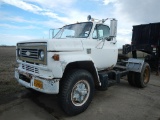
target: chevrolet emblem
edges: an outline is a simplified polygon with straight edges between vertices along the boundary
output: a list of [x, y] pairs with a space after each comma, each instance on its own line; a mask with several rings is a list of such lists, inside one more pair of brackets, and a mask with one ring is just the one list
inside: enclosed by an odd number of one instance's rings
[[28, 51], [26, 53], [27, 56], [30, 56], [31, 53]]

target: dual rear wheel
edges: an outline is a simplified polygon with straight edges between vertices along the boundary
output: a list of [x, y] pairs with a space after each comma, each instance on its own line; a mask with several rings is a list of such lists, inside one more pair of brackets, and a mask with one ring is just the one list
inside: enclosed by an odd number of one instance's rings
[[141, 73], [133, 72], [131, 70], [128, 74], [128, 81], [131, 86], [133, 86], [137, 87], [142, 88], [146, 87], [149, 81], [150, 77], [150, 67], [148, 63], [144, 63], [144, 65], [143, 65]]

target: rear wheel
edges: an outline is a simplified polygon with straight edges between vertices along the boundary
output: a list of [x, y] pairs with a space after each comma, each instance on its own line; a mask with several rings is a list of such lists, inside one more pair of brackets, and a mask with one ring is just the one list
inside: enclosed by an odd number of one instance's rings
[[136, 73], [135, 72], [129, 71], [128, 76], [128, 83], [132, 86], [136, 86], [135, 79], [136, 79], [135, 76], [136, 78]]
[[92, 100], [94, 93], [94, 83], [92, 75], [87, 71], [85, 70], [73, 70], [64, 77], [60, 86], [60, 92], [59, 96], [60, 100], [60, 104], [63, 110], [69, 115], [75, 115], [80, 113], [86, 110]]
[[141, 73], [137, 73], [135, 82], [136, 82], [137, 87], [143, 88], [146, 87], [149, 81], [150, 77], [150, 67], [148, 63], [144, 63]]
[[149, 81], [150, 77], [150, 67], [148, 63], [144, 63], [143, 67], [142, 68], [141, 73], [133, 72], [130, 71], [128, 74], [128, 81], [131, 86], [135, 86], [141, 88], [142, 88], [146, 87]]

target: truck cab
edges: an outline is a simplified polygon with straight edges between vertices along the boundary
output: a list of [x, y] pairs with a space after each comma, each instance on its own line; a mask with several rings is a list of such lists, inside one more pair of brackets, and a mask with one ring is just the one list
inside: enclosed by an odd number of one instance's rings
[[[79, 43], [80, 46], [83, 50], [81, 51], [85, 52], [82, 54], [87, 54], [89, 60], [93, 61], [94, 65], [95, 64], [97, 71], [102, 70], [115, 65], [117, 61], [118, 51], [116, 44], [116, 39], [115, 37], [111, 39], [110, 36], [110, 27], [101, 22], [89, 21], [88, 22], [84, 22], [68, 25], [64, 26], [56, 35], [53, 39], [61, 40], [62, 39], [66, 41], [65, 43], [72, 41], [72, 44], [74, 40], [76, 42], [78, 41], [82, 43]], [[73, 48], [72, 51], [77, 51], [75, 50], [77, 49]], [[99, 58], [103, 58], [104, 59], [99, 59]], [[73, 47], [77, 47], [75, 46], [77, 45], [73, 46]], [[74, 43], [77, 44], [79, 44], [78, 43]], [[83, 57], [83, 56], [84, 55], [80, 56]], [[109, 57], [110, 59], [107, 58]], [[69, 48], [69, 45], [68, 46]]]

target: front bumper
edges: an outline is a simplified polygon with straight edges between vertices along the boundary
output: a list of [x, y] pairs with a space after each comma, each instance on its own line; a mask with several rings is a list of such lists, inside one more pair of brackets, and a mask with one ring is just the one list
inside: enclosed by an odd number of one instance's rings
[[[21, 69], [16, 68], [15, 71], [15, 77], [17, 80], [21, 85], [27, 87], [25, 88], [30, 88], [43, 93], [52, 94], [58, 94], [59, 92], [59, 80], [61, 79], [51, 79], [39, 77], [31, 74], [29, 74], [26, 72], [19, 70]], [[22, 78], [27, 78], [25, 79]], [[21, 77], [22, 76], [24, 77]]]

